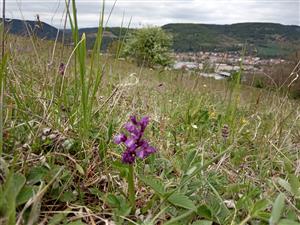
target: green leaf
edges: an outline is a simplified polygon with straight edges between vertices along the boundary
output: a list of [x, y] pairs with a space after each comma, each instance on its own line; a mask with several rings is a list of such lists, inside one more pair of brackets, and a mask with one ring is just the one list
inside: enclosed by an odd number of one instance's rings
[[[29, 225], [34, 225], [38, 222], [41, 211], [41, 206], [42, 198], [43, 194], [41, 195], [34, 200], [30, 210], [30, 212], [28, 216], [28, 219], [26, 224]], [[41, 183], [41, 187], [43, 186]]]
[[300, 184], [299, 179], [298, 177], [294, 175], [290, 175], [289, 178], [289, 183], [291, 187], [291, 191], [293, 195], [298, 196], [300, 196]]
[[[298, 213], [294, 210], [290, 208], [287, 210], [286, 216], [285, 214], [285, 219], [291, 220], [294, 221], [296, 220], [297, 222], [298, 216], [299, 213]], [[300, 207], [298, 207], [299, 208], [300, 210]]]
[[90, 193], [93, 195], [98, 196], [96, 197], [100, 198], [104, 195], [103, 194], [98, 188], [94, 187], [90, 188], [89, 189]]
[[278, 178], [277, 182], [279, 182], [277, 183], [287, 191], [291, 193], [292, 193], [292, 189], [291, 186], [288, 181], [285, 180], [281, 178]]
[[193, 174], [197, 169], [197, 166], [194, 166], [190, 168], [186, 173], [187, 176], [189, 176]]
[[118, 196], [111, 194], [109, 194], [106, 199], [106, 205], [107, 203], [110, 207], [115, 209], [114, 211], [116, 215], [121, 216], [125, 216], [125, 217], [129, 215], [131, 210], [131, 208], [129, 204], [126, 199], [122, 196]]
[[279, 225], [300, 225], [300, 223], [298, 222], [286, 219], [281, 219], [278, 224]]
[[17, 196], [23, 187], [26, 181], [26, 179], [23, 175], [19, 174], [14, 174], [13, 177], [13, 186], [15, 194], [15, 196]]
[[66, 215], [64, 214], [57, 214], [55, 215], [49, 220], [48, 225], [57, 225], [61, 224], [61, 223], [66, 217]]
[[88, 224], [81, 222], [83, 221], [78, 220], [78, 221], [71, 222], [66, 225], [86, 225]]
[[30, 170], [28, 175], [27, 177], [27, 181], [31, 184], [35, 184], [43, 180], [44, 180], [47, 175], [49, 170], [46, 167], [42, 166], [38, 166], [40, 167], [35, 167]]
[[16, 216], [16, 198], [18, 194], [24, 185], [26, 181], [25, 177], [23, 175], [19, 174], [15, 174], [14, 172], [10, 171], [3, 186], [3, 198], [1, 198], [1, 200], [2, 204], [5, 203], [5, 205], [1, 205], [1, 210], [4, 210], [4, 214], [7, 218], [7, 225], [13, 225], [15, 224]]
[[71, 150], [71, 149], [74, 145], [75, 141], [72, 139], [69, 139], [65, 140], [62, 144], [62, 146], [65, 150], [69, 150], [67, 151]]
[[258, 212], [263, 211], [268, 207], [269, 203], [270, 202], [265, 199], [263, 199], [258, 201], [254, 204], [254, 205], [251, 212], [252, 215], [256, 215]]
[[65, 191], [61, 196], [59, 199], [60, 201], [65, 202], [71, 202], [76, 200], [77, 198], [75, 194], [73, 192], [69, 191]]
[[210, 210], [206, 205], [202, 205], [198, 207], [197, 210], [197, 214], [203, 218], [210, 219], [212, 218], [212, 215]]
[[131, 211], [131, 207], [129, 205], [125, 205], [125, 206], [119, 209], [118, 210], [118, 214], [125, 217], [129, 215]]
[[127, 165], [125, 165], [122, 163], [118, 161], [116, 161], [112, 163], [113, 168], [119, 171], [120, 177], [125, 178], [129, 177], [128, 176], [129, 169]]
[[[178, 216], [174, 217], [166, 222], [166, 223], [163, 224], [165, 225], [178, 225], [182, 224], [182, 221], [186, 220], [187, 217], [189, 217], [194, 214], [194, 211], [193, 210], [189, 210], [183, 213], [180, 213]], [[178, 222], [181, 221], [181, 223]]]
[[175, 192], [168, 198], [168, 201], [172, 204], [179, 207], [196, 211], [197, 209], [192, 200], [191, 201], [188, 197], [181, 193]]
[[263, 221], [268, 222], [271, 216], [271, 213], [270, 212], [260, 211], [258, 212], [253, 216], [257, 219], [259, 219]]
[[21, 190], [16, 199], [16, 205], [19, 206], [27, 202], [30, 198], [34, 196], [34, 194], [37, 190], [37, 187], [29, 186], [24, 186]]
[[274, 225], [278, 224], [278, 223], [280, 219], [284, 208], [285, 202], [285, 195], [282, 193], [280, 193], [276, 199], [273, 205], [273, 206], [270, 219], [269, 221], [270, 225]]
[[82, 166], [76, 163], [76, 169], [81, 175], [85, 175], [84, 169], [81, 167]]
[[0, 157], [0, 170], [3, 174], [4, 178], [5, 177], [8, 175], [9, 171], [9, 167], [5, 160], [4, 159]]
[[[186, 158], [186, 159], [183, 164], [183, 170], [188, 171], [192, 168], [189, 167], [191, 167], [194, 160], [196, 156], [197, 152], [197, 150], [193, 150], [189, 152]], [[188, 173], [187, 171], [186, 173]]]
[[113, 132], [113, 125], [114, 124], [110, 123], [108, 128], [107, 135], [107, 143], [109, 143], [112, 138]]
[[152, 177], [153, 178], [139, 177], [145, 184], [149, 186], [154, 190], [156, 194], [163, 195], [165, 192], [164, 188], [164, 184], [159, 180]]
[[109, 205], [113, 208], [120, 208], [120, 204], [121, 204], [119, 200], [115, 195], [111, 194], [110, 193], [107, 197], [106, 201], [108, 205]]
[[204, 220], [200, 220], [199, 221], [195, 221], [195, 222], [191, 224], [193, 225], [212, 225], [213, 223], [213, 221]]

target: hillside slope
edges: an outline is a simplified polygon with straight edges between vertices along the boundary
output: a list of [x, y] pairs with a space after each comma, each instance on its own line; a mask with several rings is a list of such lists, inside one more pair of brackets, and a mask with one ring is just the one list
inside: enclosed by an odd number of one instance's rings
[[[58, 33], [59, 35], [58, 38], [59, 42], [62, 38], [63, 31], [61, 29], [59, 33], [57, 32], [60, 30], [55, 27], [43, 22], [28, 20], [10, 19], [6, 20], [7, 31], [11, 34], [22, 36], [34, 35], [36, 37], [43, 39], [51, 40], [55, 40]], [[102, 46], [102, 50], [106, 50], [111, 42], [118, 39], [119, 34], [124, 35], [127, 29], [121, 29], [121, 33], [119, 27], [111, 28], [106, 28], [103, 34]], [[87, 47], [91, 49], [95, 40], [97, 33], [98, 27], [94, 27], [92, 28], [85, 28], [79, 29], [79, 33], [80, 37], [85, 32], [87, 39]], [[67, 29], [65, 32], [65, 39], [66, 43], [72, 43], [72, 35], [71, 30]], [[2, 20], [0, 17], [0, 21]]]
[[[219, 81], [202, 77], [184, 70], [180, 71], [153, 69], [138, 66], [128, 61], [115, 59], [106, 54], [101, 55], [97, 64], [85, 50], [84, 62], [71, 60], [69, 65], [62, 72], [58, 70], [62, 62], [68, 61], [73, 49], [57, 43], [55, 52], [53, 41], [35, 39], [35, 47], [29, 38], [10, 35], [7, 40], [10, 51], [7, 65], [3, 65], [0, 75], [5, 71], [3, 112], [3, 150], [0, 154], [0, 224], [49, 224], [74, 225], [103, 224], [129, 225], [134, 224], [176, 224], [185, 225], [208, 224], [218, 225], [237, 224], [259, 224], [298, 225], [300, 221], [300, 162], [299, 158], [300, 138], [300, 111], [299, 102], [290, 100], [279, 92], [240, 85], [237, 79]], [[125, 143], [117, 146], [120, 135]], [[84, 64], [87, 72], [79, 71]], [[128, 149], [128, 140], [134, 144]], [[100, 84], [96, 77], [100, 71]], [[129, 151], [132, 163], [127, 160]]]
[[[174, 39], [173, 48], [175, 52], [187, 52], [210, 51], [240, 51], [246, 43], [248, 54], [256, 55], [264, 58], [273, 57], [286, 57], [295, 51], [300, 49], [300, 27], [293, 25], [284, 25], [272, 23], [241, 23], [229, 25], [195, 24], [187, 23], [183, 24], [169, 24], [162, 26], [163, 29], [172, 34]], [[7, 22], [10, 33], [18, 35], [27, 35], [29, 31], [39, 37], [51, 40], [55, 40], [58, 29], [43, 22], [29, 21], [25, 21], [13, 19]], [[114, 27], [112, 28], [107, 27], [104, 33], [104, 37], [102, 49], [106, 50], [110, 43], [117, 39], [120, 35], [124, 36], [127, 31], [125, 28]], [[96, 36], [97, 28], [85, 28], [79, 29], [79, 35], [86, 33], [88, 49], [92, 47]], [[66, 40], [71, 43], [71, 30], [66, 30]], [[130, 33], [135, 29], [129, 29]], [[28, 30], [27, 29], [25, 24], [27, 24]]]
[[169, 24], [162, 27], [164, 29], [172, 34], [174, 38], [174, 42], [173, 47], [176, 52], [187, 52], [191, 51], [195, 52], [200, 51], [233, 51], [240, 50], [246, 43], [248, 52], [263, 57], [276, 57], [287, 56], [300, 46], [300, 26], [292, 26], [270, 23], [238, 23], [240, 24], [224, 25], [194, 24]]
[[[5, 24], [6, 24], [8, 32], [15, 35], [26, 36], [34, 34], [36, 36], [43, 39], [53, 40], [55, 39], [57, 35], [58, 29], [48, 24], [43, 22], [27, 20], [11, 19], [7, 19]], [[2, 20], [0, 17], [0, 21], [2, 22]]]

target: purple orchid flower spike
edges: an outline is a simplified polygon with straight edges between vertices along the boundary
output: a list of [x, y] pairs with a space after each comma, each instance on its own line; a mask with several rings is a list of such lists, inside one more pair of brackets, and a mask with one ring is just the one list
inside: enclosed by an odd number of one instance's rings
[[136, 140], [134, 138], [130, 138], [126, 140], [125, 143], [126, 147], [130, 149], [135, 149], [136, 147]]
[[142, 159], [144, 159], [148, 157], [150, 155], [156, 152], [156, 149], [154, 147], [150, 146], [147, 148], [143, 148], [139, 151], [137, 152], [137, 156]]
[[63, 76], [65, 73], [65, 71], [66, 67], [64, 63], [60, 63], [59, 70], [59, 74]]
[[142, 130], [146, 130], [145, 129], [147, 126], [149, 122], [149, 117], [143, 117], [139, 123], [140, 125]]
[[130, 118], [130, 122], [126, 123], [124, 127], [128, 132], [130, 136], [126, 136], [126, 135], [122, 133], [115, 136], [114, 140], [116, 144], [119, 144], [124, 143], [127, 149], [123, 152], [122, 157], [122, 162], [126, 164], [132, 164], [135, 162], [136, 158], [137, 157], [141, 159], [145, 159], [146, 158], [150, 155], [156, 152], [155, 148], [149, 145], [149, 144], [146, 140], [142, 139], [144, 132], [146, 128], [149, 123], [149, 117], [143, 117], [139, 122], [135, 116], [131, 116]]
[[133, 164], [135, 162], [136, 152], [133, 150], [128, 149], [123, 153], [122, 158], [122, 162], [126, 164]]
[[136, 125], [138, 124], [138, 122], [136, 118], [136, 116], [130, 116], [130, 119], [133, 124]]
[[116, 135], [114, 139], [114, 142], [117, 144], [119, 144], [126, 141], [127, 139], [126, 135], [122, 133], [117, 135]]
[[126, 123], [124, 127], [130, 134], [134, 134], [134, 135], [138, 136], [140, 133], [137, 127], [133, 123], [129, 122], [127, 123]]

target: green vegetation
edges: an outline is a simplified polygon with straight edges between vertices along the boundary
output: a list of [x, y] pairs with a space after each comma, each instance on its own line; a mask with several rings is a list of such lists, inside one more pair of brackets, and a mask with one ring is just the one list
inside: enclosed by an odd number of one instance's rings
[[286, 57], [297, 50], [300, 45], [300, 30], [299, 26], [287, 26], [279, 24], [267, 23], [238, 23], [240, 24], [224, 25], [192, 24], [169, 24], [162, 27], [174, 36], [174, 42], [173, 47], [176, 52], [186, 52], [193, 51], [191, 52], [204, 51], [240, 51], [245, 44], [248, 52], [247, 53], [256, 55], [263, 58], [276, 57]]
[[148, 27], [137, 30], [129, 35], [124, 47], [124, 55], [129, 56], [135, 59], [139, 65], [143, 65], [152, 67], [156, 65], [165, 66], [169, 65], [171, 62], [170, 52], [170, 48], [172, 44], [172, 40], [171, 36], [164, 31], [158, 27]]
[[[210, 51], [241, 51], [246, 44], [247, 53], [264, 58], [277, 57], [286, 57], [300, 49], [300, 27], [293, 25], [284, 25], [272, 23], [238, 23], [240, 24], [224, 25], [196, 24], [169, 24], [162, 26], [162, 29], [172, 35], [174, 40], [172, 47], [175, 52], [187, 52]], [[135, 29], [131, 29], [115, 27], [109, 28], [108, 26], [103, 34], [102, 46], [101, 50], [105, 51], [112, 42], [124, 37], [125, 34], [135, 32]], [[57, 34], [57, 29], [43, 22], [42, 25], [43, 29], [36, 29], [36, 21], [26, 21], [26, 24], [35, 32], [31, 32], [38, 37], [54, 40]], [[87, 48], [92, 50], [97, 34], [98, 28], [83, 28], [78, 30], [80, 36], [86, 32], [87, 44]], [[23, 21], [17, 20], [11, 20], [10, 25], [10, 29], [11, 33], [21, 35], [27, 34], [27, 30]], [[66, 40], [71, 43], [71, 31], [66, 30]]]
[[[87, 54], [86, 35], [80, 36], [77, 26], [75, 4], [73, 0], [73, 12], [70, 16], [75, 49], [65, 47], [62, 55], [62, 45], [49, 41], [12, 36], [8, 36], [7, 61], [3, 57], [0, 74], [2, 83], [5, 71], [5, 87], [1, 94], [4, 98], [3, 111], [3, 151], [0, 157], [0, 224], [18, 225], [49, 224], [77, 225], [88, 224], [193, 225], [261, 224], [280, 225], [299, 225], [300, 209], [300, 166], [299, 157], [300, 135], [300, 111], [299, 102], [290, 100], [285, 95], [241, 85], [240, 80], [242, 73], [238, 73], [231, 81], [218, 81], [193, 75], [184, 71], [160, 71], [137, 66], [133, 63], [98, 54], [103, 30], [103, 18], [100, 18], [97, 38], [92, 52]], [[130, 115], [150, 116], [150, 122], [143, 135], [158, 151], [143, 161], [139, 159], [132, 165], [122, 164], [122, 157], [125, 147], [114, 143], [114, 136], [122, 132]]]

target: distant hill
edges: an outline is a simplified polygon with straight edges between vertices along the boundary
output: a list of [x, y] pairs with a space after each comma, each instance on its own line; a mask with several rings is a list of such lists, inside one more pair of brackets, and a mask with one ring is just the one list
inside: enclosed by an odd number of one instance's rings
[[[25, 20], [11, 19], [7, 19], [5, 23], [9, 32], [10, 33], [16, 35], [26, 36], [34, 34], [38, 37], [44, 39], [54, 40], [55, 39], [57, 35], [58, 29], [46, 23], [42, 22]], [[2, 22], [2, 20], [0, 17], [0, 21]]]
[[[101, 45], [102, 50], [106, 50], [110, 44], [114, 41], [119, 39], [119, 37], [123, 37], [125, 35], [126, 31], [126, 29], [125, 28], [115, 27], [106, 27], [103, 33], [102, 46]], [[98, 28], [94, 27], [96, 28], [83, 28], [79, 29], [79, 33], [80, 37], [84, 32], [86, 34], [87, 42], [87, 47], [91, 49], [92, 48], [94, 43], [97, 36]]]
[[[229, 25], [195, 24], [185, 23], [180, 24], [168, 24], [161, 27], [173, 35], [173, 48], [175, 52], [187, 52], [210, 51], [240, 51], [246, 43], [247, 53], [263, 57], [284, 57], [289, 55], [293, 52], [300, 49], [300, 27], [292, 25], [284, 25], [273, 23], [241, 23]], [[35, 34], [37, 37], [51, 40], [55, 40], [58, 29], [46, 23], [34, 21], [25, 21], [15, 19], [8, 20], [7, 24], [9, 28], [9, 32], [16, 35], [28, 35], [28, 29], [31, 34]], [[102, 50], [106, 50], [110, 43], [118, 39], [120, 35], [123, 36], [126, 32], [125, 28], [112, 27], [105, 30], [104, 34]], [[86, 32], [88, 48], [92, 48], [97, 32], [97, 28], [83, 28], [79, 30], [80, 35]], [[71, 30], [66, 30], [66, 40], [71, 43]], [[132, 32], [134, 29], [130, 29]]]
[[173, 47], [176, 52], [180, 52], [215, 51], [236, 51], [241, 50], [246, 43], [247, 53], [254, 54], [263, 57], [278, 57], [287, 56], [300, 47], [300, 26], [289, 25], [291, 26], [272, 23], [237, 23], [239, 24], [225, 25], [193, 24], [168, 24], [162, 27], [164, 29], [173, 35], [174, 41]]
[[[33, 35], [42, 39], [55, 40], [57, 36], [59, 30], [53, 26], [43, 22], [28, 20], [11, 19], [7, 19], [6, 22], [7, 29], [9, 33], [16, 35], [24, 36]], [[117, 40], [120, 35], [124, 35], [127, 29], [115, 27], [110, 28], [106, 28], [103, 34], [102, 46], [102, 50], [106, 50], [110, 43], [111, 43], [115, 40]], [[98, 28], [94, 28], [85, 28], [79, 29], [79, 33], [80, 37], [85, 32], [87, 39], [87, 47], [91, 49], [95, 40]], [[72, 35], [71, 30], [67, 29], [65, 32], [65, 39], [66, 43], [72, 43]], [[58, 40], [60, 41], [62, 37], [62, 30], [60, 30]], [[0, 17], [0, 23], [2, 20]]]

